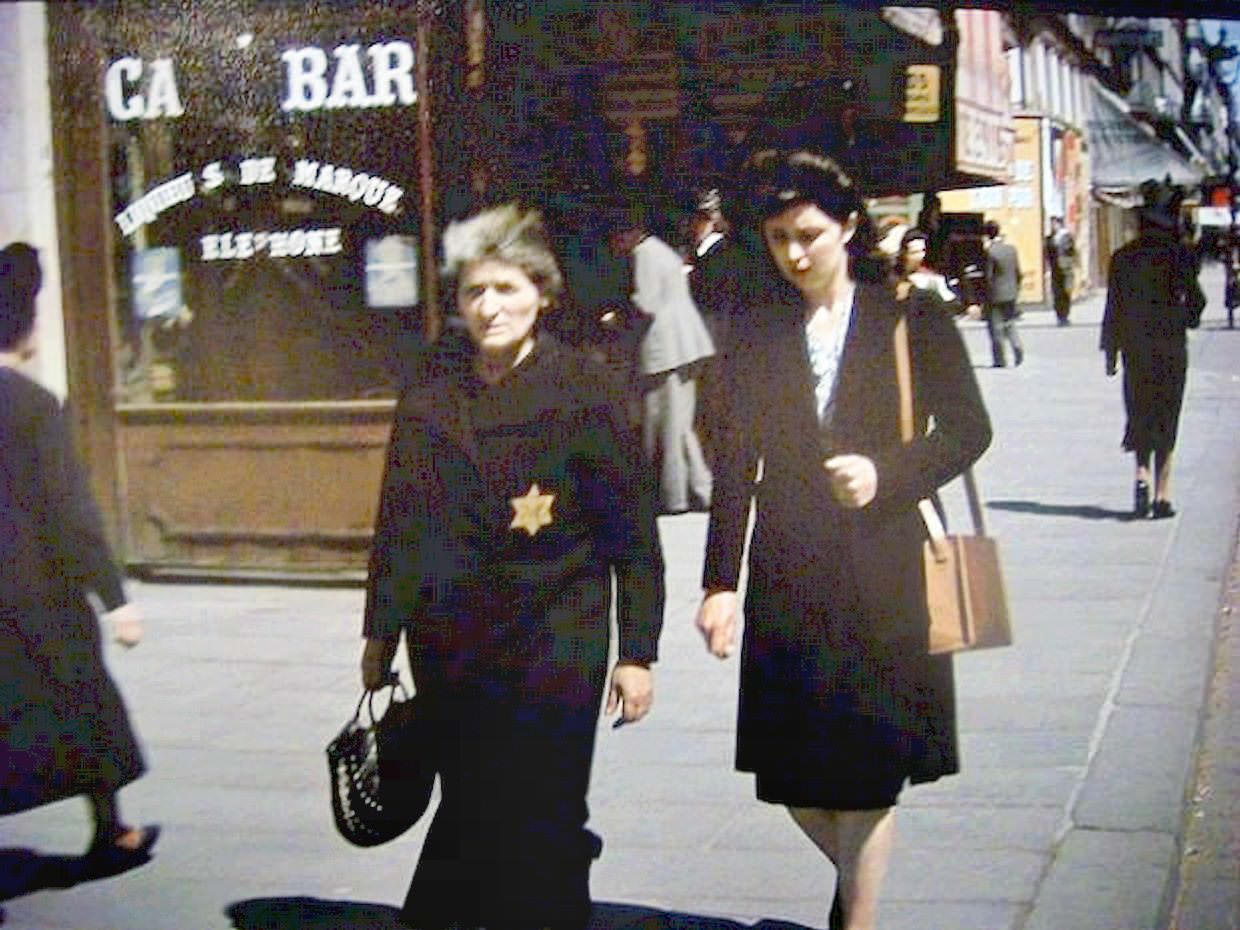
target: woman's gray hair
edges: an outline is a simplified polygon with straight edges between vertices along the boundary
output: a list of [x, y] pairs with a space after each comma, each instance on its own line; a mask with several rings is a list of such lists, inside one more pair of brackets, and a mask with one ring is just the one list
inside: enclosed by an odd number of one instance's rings
[[503, 262], [520, 268], [538, 288], [544, 297], [555, 300], [563, 289], [563, 278], [538, 210], [524, 210], [516, 204], [505, 204], [450, 223], [443, 234], [444, 262], [441, 270], [444, 280], [454, 287], [463, 267], [477, 262], [491, 260]]

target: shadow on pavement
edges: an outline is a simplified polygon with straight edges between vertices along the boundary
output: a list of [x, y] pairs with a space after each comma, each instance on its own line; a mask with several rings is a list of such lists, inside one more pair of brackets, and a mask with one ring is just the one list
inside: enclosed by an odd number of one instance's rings
[[399, 910], [389, 905], [341, 900], [328, 900], [309, 897], [272, 897], [245, 900], [229, 904], [224, 911], [236, 930], [348, 930], [400, 930], [404, 927], [398, 920]]
[[149, 857], [141, 860], [105, 867], [90, 863], [83, 855], [46, 854], [30, 848], [10, 847], [0, 849], [0, 902], [42, 890], [68, 888], [85, 881], [100, 880], [140, 867], [150, 861]]
[[[273, 897], [246, 900], [232, 903], [224, 910], [236, 930], [360, 930], [400, 930], [399, 911], [395, 907], [375, 903], [320, 899], [311, 897]], [[595, 906], [589, 930], [812, 930], [802, 925], [778, 920], [762, 920], [755, 924], [746, 924], [724, 918], [665, 911], [640, 905], [599, 902]]]
[[987, 507], [999, 510], [1048, 516], [1072, 517], [1093, 520], [1110, 520], [1129, 521], [1135, 519], [1130, 510], [1116, 510], [1090, 505], [1068, 505], [1046, 504], [1030, 501], [991, 500], [986, 502]]
[[589, 930], [812, 930], [804, 925], [785, 921], [764, 919], [752, 924], [724, 918], [665, 911], [640, 905], [596, 902]]

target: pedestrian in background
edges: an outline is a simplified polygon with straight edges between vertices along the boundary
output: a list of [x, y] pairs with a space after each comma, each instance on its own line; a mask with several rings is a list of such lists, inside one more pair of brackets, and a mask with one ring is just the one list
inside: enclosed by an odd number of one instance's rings
[[952, 288], [945, 277], [928, 266], [926, 262], [928, 251], [928, 235], [922, 230], [913, 227], [902, 234], [896, 259], [897, 290], [903, 282], [906, 287], [918, 289], [943, 312], [953, 316], [963, 313], [964, 309], [960, 297]]
[[[1176, 442], [1188, 364], [1186, 330], [1197, 326], [1206, 301], [1197, 278], [1197, 267], [1193, 254], [1180, 240], [1178, 215], [1179, 193], [1157, 187], [1146, 187], [1147, 203], [1139, 212], [1140, 233], [1135, 240], [1119, 248], [1112, 256], [1100, 343], [1108, 376], [1116, 375], [1120, 357], [1123, 361], [1123, 392], [1126, 415], [1123, 448], [1135, 455], [1134, 517], [1169, 518], [1175, 513], [1170, 497], [1173, 448]], [[1153, 488], [1151, 499], [1151, 461]]]
[[42, 278], [37, 252], [25, 243], [13, 243], [0, 252], [0, 651], [5, 665], [0, 687], [0, 814], [11, 814], [73, 796], [86, 796], [94, 821], [93, 837], [84, 858], [88, 874], [112, 874], [146, 862], [159, 833], [158, 826], [130, 827], [121, 820], [117, 792], [144, 774], [145, 764], [119, 692], [104, 665], [99, 621], [87, 595], [99, 597], [116, 641], [127, 648], [137, 645], [143, 633], [139, 608], [126, 599], [121, 575], [111, 556], [97, 510], [75, 453], [64, 411], [56, 398], [17, 369], [35, 353], [36, 297]]
[[[812, 151], [771, 149], [755, 154], [740, 182], [780, 278], [736, 334], [728, 365], [730, 412], [715, 483], [702, 579], [705, 593], [696, 621], [710, 651], [721, 659], [732, 652], [737, 626], [737, 594], [752, 500], [757, 497], [745, 597], [736, 768], [755, 773], [758, 799], [788, 807], [795, 822], [838, 869], [830, 927], [872, 930], [894, 836], [894, 808], [906, 782], [930, 782], [959, 770], [952, 659], [928, 654], [928, 615], [924, 599], [921, 554], [925, 531], [916, 504], [979, 458], [991, 439], [990, 424], [963, 343], [952, 318], [915, 294], [900, 302], [887, 284], [857, 281], [872, 236], [861, 191], [832, 159]], [[907, 318], [917, 429], [913, 442], [902, 442], [894, 333], [899, 319]]]
[[1022, 275], [1016, 249], [1003, 238], [1001, 229], [995, 221], [988, 221], [984, 227], [986, 242], [986, 277], [987, 299], [985, 314], [992, 350], [993, 363], [996, 368], [1006, 367], [1005, 342], [1011, 345], [1014, 365], [1021, 365], [1024, 358], [1024, 350], [1017, 328], [1017, 311], [1016, 307]]
[[715, 345], [692, 298], [683, 259], [671, 246], [649, 232], [644, 205], [633, 205], [610, 236], [614, 253], [631, 257], [633, 268], [633, 290], [630, 301], [652, 321], [641, 340], [638, 356], [638, 371], [642, 394], [642, 446], [648, 463], [658, 477], [658, 490], [662, 514], [676, 514], [708, 508], [711, 497], [711, 471], [694, 428], [701, 363], [715, 354]]
[[730, 223], [723, 214], [723, 199], [719, 189], [710, 188], [699, 192], [689, 219], [689, 248], [686, 263], [691, 295], [715, 346], [715, 355], [700, 362], [695, 427], [709, 467], [713, 462], [724, 406], [723, 392], [728, 388], [720, 378], [733, 324], [742, 313], [742, 277], [744, 273], [744, 251], [732, 240]]
[[1076, 249], [1074, 240], [1070, 232], [1066, 229], [1062, 217], [1056, 216], [1051, 218], [1051, 231], [1046, 240], [1045, 249], [1046, 259], [1050, 272], [1054, 309], [1059, 327], [1070, 324], [1070, 310], [1075, 268]]
[[[372, 689], [382, 684], [403, 632], [418, 698], [441, 741], [434, 751], [442, 794], [402, 910], [402, 921], [419, 930], [484, 927], [505, 930], [582, 930], [590, 919], [589, 869], [602, 844], [587, 828], [587, 796], [600, 703], [629, 723], [649, 712], [664, 602], [664, 571], [651, 482], [625, 414], [621, 389], [606, 368], [540, 331], [538, 323], [562, 290], [562, 277], [537, 213], [508, 204], [451, 224], [443, 235], [444, 273], [468, 333], [447, 335], [429, 352], [424, 377], [401, 398], [396, 413], [371, 556], [364, 625], [363, 685]], [[617, 660], [607, 682], [613, 578], [618, 627]]]

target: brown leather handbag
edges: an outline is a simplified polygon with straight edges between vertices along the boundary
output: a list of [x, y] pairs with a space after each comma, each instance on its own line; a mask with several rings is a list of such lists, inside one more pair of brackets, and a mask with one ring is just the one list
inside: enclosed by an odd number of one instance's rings
[[[974, 532], [967, 535], [948, 534], [936, 508], [931, 501], [923, 499], [917, 506], [927, 529], [927, 538], [923, 545], [926, 601], [930, 617], [929, 651], [932, 655], [1012, 645], [1012, 632], [996, 539], [986, 536], [981, 499], [971, 467], [962, 474]], [[911, 442], [914, 436], [912, 385], [907, 320], [902, 317], [895, 328], [894, 341], [900, 402], [900, 425], [903, 442]]]

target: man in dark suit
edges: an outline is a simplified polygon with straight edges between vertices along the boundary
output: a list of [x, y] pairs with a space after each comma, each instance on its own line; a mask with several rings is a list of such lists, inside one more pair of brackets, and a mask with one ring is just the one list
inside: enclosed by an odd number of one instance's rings
[[1021, 277], [1018, 255], [1014, 247], [1005, 240], [997, 223], [991, 220], [984, 227], [987, 244], [986, 274], [987, 302], [985, 313], [992, 349], [994, 368], [1006, 367], [1005, 341], [1011, 344], [1014, 364], [1018, 366], [1023, 362], [1024, 352], [1016, 324], [1016, 305]]
[[1050, 274], [1054, 304], [1058, 325], [1063, 326], [1069, 325], [1069, 319], [1075, 262], [1075, 244], [1071, 233], [1066, 229], [1062, 217], [1054, 216], [1051, 220], [1051, 233], [1047, 236], [1045, 248]]
[[689, 218], [687, 267], [692, 297], [714, 342], [716, 355], [702, 362], [695, 422], [708, 462], [713, 462], [716, 442], [724, 413], [723, 385], [721, 381], [722, 362], [731, 339], [730, 330], [740, 314], [742, 306], [741, 291], [743, 252], [730, 236], [730, 225], [722, 213], [722, 197], [717, 189], [706, 189], [696, 198], [694, 210]]

